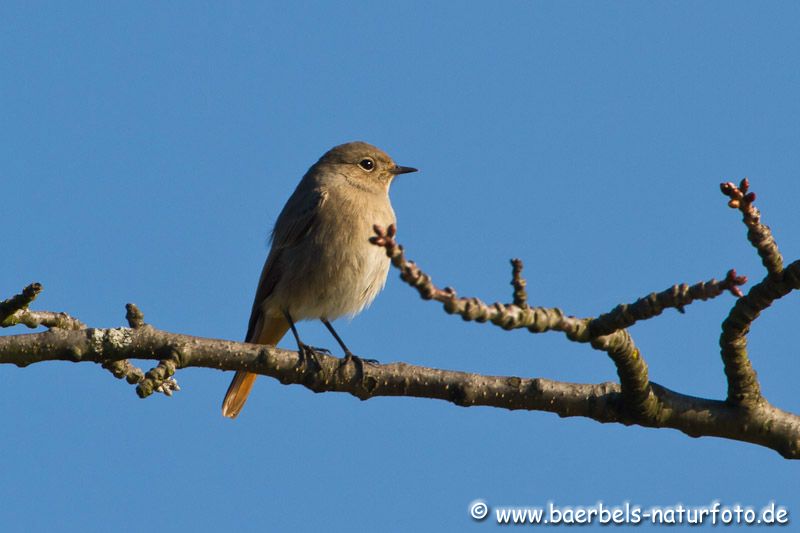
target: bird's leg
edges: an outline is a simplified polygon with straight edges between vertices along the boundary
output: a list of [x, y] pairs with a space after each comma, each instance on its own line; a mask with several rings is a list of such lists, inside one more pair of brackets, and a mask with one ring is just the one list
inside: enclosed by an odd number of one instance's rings
[[342, 364], [353, 362], [357, 365], [365, 363], [372, 364], [377, 364], [379, 361], [372, 359], [363, 359], [356, 356], [349, 350], [335, 330], [331, 324], [327, 319], [320, 319], [333, 336], [344, 352], [345, 354]]
[[337, 333], [331, 324], [327, 319], [321, 319], [322, 322], [330, 332], [345, 353], [345, 359], [350, 360], [356, 356], [351, 352]]
[[308, 365], [309, 360], [313, 363], [317, 370], [321, 370], [322, 366], [318, 359], [317, 354], [318, 351], [322, 351], [329, 352], [326, 350], [319, 350], [311, 346], [307, 345], [300, 340], [299, 335], [294, 322], [288, 311], [284, 310], [284, 315], [296, 340], [302, 364]]

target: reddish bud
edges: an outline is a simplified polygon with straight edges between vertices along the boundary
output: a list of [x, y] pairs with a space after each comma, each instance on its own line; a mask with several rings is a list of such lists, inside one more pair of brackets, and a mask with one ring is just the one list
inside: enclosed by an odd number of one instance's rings
[[739, 187], [743, 193], [746, 193], [749, 187], [749, 181], [746, 177], [741, 180], [740, 187]]

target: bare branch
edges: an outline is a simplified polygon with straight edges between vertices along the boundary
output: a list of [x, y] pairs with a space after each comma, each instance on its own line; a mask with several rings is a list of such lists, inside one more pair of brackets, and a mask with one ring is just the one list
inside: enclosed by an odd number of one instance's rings
[[646, 297], [638, 300], [632, 304], [622, 304], [610, 312], [601, 315], [591, 321], [589, 328], [592, 336], [606, 335], [614, 331], [632, 326], [638, 321], [650, 319], [661, 314], [664, 309], [674, 308], [683, 313], [684, 307], [697, 300], [706, 300], [714, 298], [726, 291], [740, 298], [742, 293], [739, 287], [747, 282], [747, 277], [737, 275], [735, 270], [730, 269], [723, 281], [712, 279], [706, 282], [700, 282], [690, 287], [686, 284], [676, 285], [659, 293], [652, 293]]
[[540, 378], [532, 379], [502, 376], [488, 376], [422, 367], [401, 363], [363, 365], [362, 373], [357, 373], [353, 365], [341, 365], [341, 359], [318, 353], [320, 368], [303, 364], [299, 353], [267, 346], [174, 334], [146, 326], [140, 328], [88, 329], [80, 331], [54, 330], [33, 334], [0, 337], [0, 362], [24, 366], [38, 362], [54, 360], [102, 362], [125, 359], [163, 360], [174, 354], [175, 368], [199, 367], [223, 370], [243, 370], [273, 377], [285, 384], [300, 384], [316, 392], [346, 392], [363, 400], [381, 396], [406, 396], [444, 400], [462, 406], [485, 406], [554, 412], [563, 417], [583, 416], [605, 423], [637, 424], [649, 427], [671, 427], [694, 437], [712, 436], [749, 442], [776, 450], [785, 457], [800, 459], [800, 418], [775, 408], [766, 403], [753, 410], [740, 409], [724, 402], [697, 398], [680, 394], [653, 383], [651, 393], [660, 407], [655, 417], [643, 420], [630, 411], [622, 398], [621, 386], [612, 383], [588, 384], [565, 383]]
[[[128, 303], [126, 317], [130, 328], [94, 329], [63, 313], [28, 310], [42, 287], [34, 283], [17, 295], [0, 303], [0, 328], [21, 324], [31, 327], [48, 326], [48, 332], [0, 337], [0, 362], [22, 366], [52, 360], [97, 362], [117, 376], [137, 385], [137, 394], [144, 398], [157, 391], [169, 396], [179, 388], [173, 376], [177, 369], [189, 367], [243, 370], [273, 377], [285, 384], [300, 384], [316, 392], [346, 392], [364, 400], [378, 396], [411, 396], [446, 400], [457, 405], [550, 411], [563, 416], [584, 416], [598, 421], [677, 429], [693, 437], [714, 436], [754, 443], [776, 450], [787, 458], [800, 459], [800, 417], [774, 407], [763, 397], [748, 355], [746, 336], [753, 321], [776, 300], [800, 288], [800, 260], [785, 268], [769, 228], [762, 224], [746, 179], [738, 187], [730, 183], [721, 184], [731, 207], [741, 210], [751, 244], [757, 248], [768, 275], [743, 296], [739, 287], [747, 281], [731, 269], [721, 282], [713, 279], [690, 286], [684, 283], [618, 307], [594, 319], [569, 316], [559, 309], [529, 306], [521, 259], [512, 260], [513, 303], [489, 305], [477, 298], [459, 298], [453, 288], [437, 288], [430, 277], [405, 257], [402, 247], [395, 240], [395, 226], [376, 227], [372, 243], [382, 247], [404, 280], [425, 299], [441, 302], [446, 312], [459, 315], [466, 321], [489, 322], [506, 330], [524, 328], [533, 333], [560, 331], [573, 341], [585, 343], [608, 354], [615, 364], [621, 384], [573, 384], [547, 380], [481, 375], [415, 366], [401, 363], [367, 365], [348, 363], [320, 352], [312, 366], [300, 354], [269, 346], [201, 338], [160, 331], [144, 323], [144, 316], [136, 306]], [[727, 291], [738, 297], [723, 325], [720, 346], [729, 388], [727, 401], [696, 398], [678, 393], [649, 381], [647, 365], [627, 329], [638, 321], [651, 319], [670, 307], [681, 311], [694, 301], [714, 298]], [[133, 359], [154, 360], [159, 363], [145, 374], [129, 360]]]
[[9, 327], [20, 324], [32, 329], [42, 326], [53, 328], [69, 329], [78, 330], [86, 327], [82, 322], [64, 313], [57, 313], [42, 311], [29, 311], [28, 307], [43, 289], [41, 283], [34, 283], [29, 285], [19, 294], [0, 302], [0, 327]]
[[26, 310], [20, 310], [11, 317], [16, 323], [24, 325], [32, 329], [41, 326], [52, 328], [75, 330], [86, 329], [87, 326], [79, 320], [63, 312], [32, 311]]
[[800, 269], [796, 261], [784, 271], [782, 257], [769, 227], [761, 223], [761, 214], [754, 204], [756, 197], [755, 193], [749, 191], [749, 181], [745, 177], [738, 187], [729, 181], [720, 185], [722, 193], [730, 198], [728, 206], [739, 210], [748, 229], [747, 238], [757, 251], [767, 272], [767, 276], [760, 282], [752, 287], [748, 294], [738, 300], [723, 323], [720, 339], [721, 354], [728, 384], [728, 401], [734, 404], [746, 406], [753, 406], [763, 401], [759, 383], [748, 354], [746, 336], [753, 321], [776, 300], [798, 288], [797, 282]]
[[109, 361], [101, 363], [103, 368], [110, 371], [117, 379], [125, 379], [128, 383], [133, 385], [139, 383], [145, 379], [145, 375], [143, 371], [134, 365], [128, 359]]
[[173, 391], [179, 391], [180, 389], [174, 377], [176, 366], [176, 362], [170, 359], [159, 361], [157, 366], [152, 369], [145, 375], [145, 378], [136, 388], [137, 395], [141, 398], [145, 398], [155, 392], [160, 392], [172, 397]]
[[[134, 365], [127, 359], [103, 362], [102, 366], [112, 372], [114, 376], [120, 379], [125, 378], [128, 383], [137, 384], [136, 391], [139, 398], [144, 398], [155, 392], [170, 396], [181, 389], [173, 376], [175, 372], [175, 363], [171, 360], [160, 361], [158, 365], [145, 374], [142, 370]], [[137, 329], [145, 326], [144, 316], [140, 309], [133, 303], [127, 303], [126, 308], [126, 319], [131, 329]]]
[[521, 259], [517, 258], [511, 260], [512, 268], [512, 281], [511, 283], [514, 289], [513, 294], [513, 304], [521, 308], [527, 308], [528, 306], [527, 300], [526, 283], [525, 279], [522, 277], [523, 263]]
[[126, 319], [130, 327], [134, 329], [141, 327], [145, 325], [143, 313], [139, 309], [136, 305], [132, 303], [128, 303], [126, 306]]
[[800, 261], [795, 261], [782, 271], [778, 280], [768, 275], [760, 282], [752, 287], [749, 292], [737, 301], [722, 324], [722, 331], [720, 339], [721, 354], [728, 383], [728, 402], [749, 406], [763, 401], [756, 373], [752, 366], [748, 353], [746, 336], [749, 332], [752, 322], [775, 301], [800, 288]]
[[[370, 242], [384, 248], [393, 265], [400, 270], [402, 280], [416, 288], [423, 299], [432, 299], [443, 303], [446, 313], [457, 314], [467, 321], [490, 322], [505, 329], [527, 328], [530, 332], [561, 331], [572, 341], [590, 343], [593, 348], [606, 352], [616, 366], [625, 402], [629, 409], [641, 419], [653, 418], [660, 408], [657, 397], [650, 390], [647, 365], [625, 328], [639, 321], [657, 316], [665, 308], [671, 307], [680, 309], [698, 299], [704, 300], [718, 296], [727, 290], [735, 294], [741, 294], [737, 287], [747, 281], [731, 270], [722, 282], [714, 280], [689, 287], [684, 284], [650, 296], [631, 305], [623, 305], [597, 319], [567, 316], [560, 309], [535, 307], [496, 303], [490, 306], [476, 298], [458, 298], [453, 288], [439, 289], [415, 263], [406, 259], [403, 249], [395, 240], [396, 229], [393, 225], [385, 229], [376, 225]], [[514, 264], [514, 280], [518, 278], [521, 268], [520, 262], [519, 271]]]
[[775, 278], [780, 275], [783, 268], [783, 259], [769, 227], [760, 222], [760, 211], [753, 205], [756, 198], [755, 192], [749, 192], [749, 179], [743, 178], [738, 187], [733, 182], [727, 182], [720, 184], [721, 192], [730, 198], [727, 206], [739, 210], [743, 216], [743, 221], [748, 229], [747, 238], [756, 249], [762, 260], [762, 263], [771, 277]]
[[21, 293], [0, 302], [0, 326], [7, 327], [16, 324], [9, 321], [10, 317], [19, 311], [26, 309], [35, 299], [42, 289], [41, 283], [32, 283], [23, 289]]

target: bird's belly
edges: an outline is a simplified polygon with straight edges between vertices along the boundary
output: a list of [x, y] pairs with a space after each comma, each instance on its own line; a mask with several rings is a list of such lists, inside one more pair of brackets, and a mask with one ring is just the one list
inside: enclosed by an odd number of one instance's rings
[[[369, 305], [384, 286], [389, 268], [389, 260], [382, 248], [369, 244], [367, 233], [358, 231], [359, 235], [320, 235], [308, 242], [303, 250], [286, 250], [286, 265], [295, 265], [291, 271], [285, 269], [282, 275], [291, 283], [280, 283], [272, 299], [272, 307], [286, 308], [295, 320], [322, 318], [332, 320], [338, 317], [355, 315]], [[288, 286], [292, 288], [291, 292], [287, 291]]]

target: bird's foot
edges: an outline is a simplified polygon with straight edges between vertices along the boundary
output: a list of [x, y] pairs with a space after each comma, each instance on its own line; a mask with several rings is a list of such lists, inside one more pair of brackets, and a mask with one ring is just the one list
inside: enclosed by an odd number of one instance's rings
[[364, 364], [373, 365], [379, 364], [378, 360], [372, 359], [367, 359], [358, 357], [348, 350], [345, 352], [345, 356], [341, 359], [340, 358], [339, 368], [344, 367], [351, 363], [355, 365], [356, 370], [359, 375], [363, 375], [363, 368]]
[[315, 352], [319, 354], [331, 355], [331, 351], [329, 349], [325, 348], [306, 345], [306, 347]]
[[347, 364], [351, 362], [357, 363], [364, 363], [372, 365], [376, 365], [379, 364], [379, 360], [363, 358], [357, 356], [350, 351], [346, 351], [344, 358], [341, 359], [341, 364]]
[[298, 349], [300, 356], [300, 366], [313, 367], [315, 371], [320, 371], [322, 367], [319, 357], [320, 354], [330, 354], [330, 350], [315, 347], [301, 343], [298, 347]]

